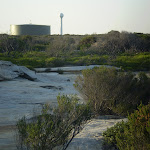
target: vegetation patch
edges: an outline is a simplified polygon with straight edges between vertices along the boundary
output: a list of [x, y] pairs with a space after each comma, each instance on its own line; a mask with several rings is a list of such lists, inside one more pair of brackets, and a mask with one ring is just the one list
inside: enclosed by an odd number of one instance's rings
[[120, 150], [143, 150], [149, 150], [150, 148], [150, 104], [145, 106], [141, 104], [138, 108], [138, 110], [135, 110], [133, 114], [128, 115], [128, 122], [126, 122], [122, 121], [121, 123], [117, 123], [115, 126], [108, 129], [103, 133], [104, 141], [104, 147], [106, 147], [105, 145], [109, 144], [110, 147], [115, 147], [119, 149]]
[[114, 65], [120, 67], [125, 70], [130, 70], [134, 71], [134, 70], [138, 71], [139, 70], [143, 70], [145, 71], [150, 70], [150, 53], [138, 53], [140, 54], [130, 55], [125, 55], [117, 56], [116, 59], [115, 59], [112, 61]]
[[[41, 115], [35, 117], [29, 121], [25, 117], [17, 122], [19, 143], [18, 149], [51, 149], [56, 146], [63, 145], [63, 147], [67, 147], [68, 143], [79, 131], [83, 123], [89, 118], [91, 113], [96, 114], [113, 114], [127, 116], [128, 113], [132, 115], [128, 116], [129, 121], [119, 123], [115, 126], [104, 133], [106, 141], [120, 149], [150, 149], [149, 143], [150, 139], [149, 131], [150, 121], [149, 111], [150, 107], [141, 105], [138, 110], [131, 114], [141, 102], [145, 105], [149, 104], [150, 96], [150, 78], [144, 73], [135, 74], [127, 71], [150, 71], [150, 34], [143, 34], [124, 32], [112, 31], [107, 34], [95, 35], [69, 35], [59, 36], [55, 35], [45, 36], [14, 36], [3, 34], [0, 35], [0, 60], [10, 61], [15, 64], [25, 66], [31, 69], [41, 67], [56, 67], [68, 65], [108, 65], [117, 66], [121, 68], [120, 72], [114, 68], [109, 69], [104, 67], [85, 70], [82, 72], [82, 76], [78, 77], [75, 83], [75, 86], [82, 95], [87, 103], [85, 106], [78, 103], [78, 99], [74, 97], [58, 96], [58, 108], [52, 109], [46, 105], [42, 108]], [[57, 72], [63, 73], [62, 69]]]
[[7, 60], [12, 62], [18, 65], [22, 65], [26, 66], [30, 68], [39, 67], [56, 67], [68, 65], [102, 65], [106, 64], [120, 67], [125, 70], [139, 71], [140, 70], [146, 71], [150, 70], [150, 64], [149, 66], [150, 60], [150, 35], [146, 34], [140, 34], [125, 32], [112, 31], [107, 34], [96, 35], [70, 35], [58, 36], [54, 35], [46, 36], [32, 36], [28, 35], [24, 36], [14, 36], [3, 34], [0, 35], [0, 60]]
[[78, 98], [75, 96], [68, 97], [63, 95], [64, 96], [58, 96], [57, 99], [58, 103], [58, 107], [54, 108], [52, 108], [48, 105], [44, 105], [44, 106], [41, 112], [41, 115], [36, 116], [29, 120], [24, 117], [17, 122], [18, 136], [18, 149], [28, 149], [39, 150], [37, 149], [46, 150], [51, 150], [55, 147], [61, 145], [62, 149], [65, 150], [72, 139], [82, 128], [83, 123], [85, 123], [90, 117], [90, 110], [88, 106], [89, 105], [85, 105], [79, 104]]
[[141, 100], [143, 104], [148, 104], [148, 103], [150, 99], [150, 78], [147, 77], [145, 73], [140, 73], [137, 75], [133, 73], [129, 72], [122, 72], [118, 71], [114, 68], [98, 67], [93, 68], [95, 69], [91, 69], [83, 70], [82, 75], [77, 78], [75, 82], [75, 86], [77, 89], [82, 95], [85, 101], [89, 102], [92, 110], [97, 114], [114, 114], [126, 116], [129, 113], [133, 112], [133, 110], [137, 108], [137, 106], [140, 104]]

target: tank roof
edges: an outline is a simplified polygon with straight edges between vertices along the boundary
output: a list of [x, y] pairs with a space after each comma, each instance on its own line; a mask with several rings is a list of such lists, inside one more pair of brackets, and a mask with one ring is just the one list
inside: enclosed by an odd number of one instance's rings
[[49, 25], [45, 25], [33, 24], [14, 24], [12, 25], [21, 26], [29, 26], [27, 25], [32, 26], [30, 25], [35, 26], [51, 26]]

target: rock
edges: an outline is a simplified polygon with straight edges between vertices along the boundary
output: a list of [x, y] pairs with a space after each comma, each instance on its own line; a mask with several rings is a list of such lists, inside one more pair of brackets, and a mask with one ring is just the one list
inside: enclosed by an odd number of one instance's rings
[[103, 116], [102, 119], [93, 119], [88, 122], [80, 133], [76, 135], [74, 139], [72, 140], [67, 149], [68, 150], [100, 150], [102, 149], [102, 145], [103, 141], [102, 133], [108, 129], [106, 128], [109, 128], [116, 124], [117, 122], [121, 122], [122, 120], [126, 121], [128, 119], [114, 119], [114, 115], [113, 118], [107, 116]]
[[51, 68], [47, 68], [46, 67], [45, 72], [51, 72]]
[[20, 77], [33, 81], [37, 78], [36, 77], [35, 72], [34, 72], [23, 66], [18, 66], [8, 61], [0, 61], [0, 81], [9, 80], [11, 80], [15, 78]]
[[30, 70], [26, 67], [23, 66], [19, 66], [20, 73], [19, 76], [26, 79], [33, 81], [35, 81], [37, 78], [35, 72]]
[[0, 81], [3, 81], [3, 79], [4, 78], [0, 77]]
[[1, 80], [10, 80], [15, 78], [18, 77], [19, 73], [17, 70], [19, 70], [18, 66], [11, 63], [12, 62], [6, 61], [0, 61], [0, 76]]
[[40, 87], [48, 89], [61, 90], [64, 88], [60, 86], [58, 86], [58, 87], [50, 85], [46, 86], [40, 86]]

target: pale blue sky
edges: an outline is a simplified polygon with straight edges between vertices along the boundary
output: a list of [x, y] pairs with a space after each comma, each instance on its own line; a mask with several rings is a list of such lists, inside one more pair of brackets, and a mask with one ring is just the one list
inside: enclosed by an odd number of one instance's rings
[[63, 24], [63, 34], [89, 34], [98, 33], [96, 34], [106, 33], [112, 30], [136, 32], [150, 33], [150, 0], [0, 0], [0, 33], [9, 33], [10, 24], [29, 24], [31, 19], [32, 24], [36, 24], [51, 25], [51, 34], [60, 34], [60, 19], [59, 15], [61, 12], [64, 13]]

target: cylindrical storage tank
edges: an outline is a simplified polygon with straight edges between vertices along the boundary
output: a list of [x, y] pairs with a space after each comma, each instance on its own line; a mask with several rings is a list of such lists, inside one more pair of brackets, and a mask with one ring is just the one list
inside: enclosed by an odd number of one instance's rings
[[50, 35], [50, 26], [44, 25], [39, 25], [29, 24], [25, 24], [23, 25], [10, 25], [10, 29], [11, 35]]

